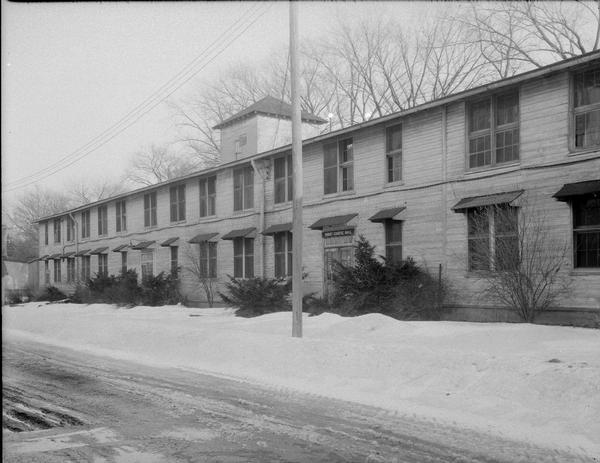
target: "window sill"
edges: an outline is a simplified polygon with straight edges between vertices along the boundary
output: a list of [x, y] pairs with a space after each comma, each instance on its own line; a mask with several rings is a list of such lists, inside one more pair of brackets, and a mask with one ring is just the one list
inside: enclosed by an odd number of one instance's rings
[[254, 208], [248, 208], [250, 209], [245, 209], [241, 210], [233, 211], [233, 215], [236, 216], [244, 215], [247, 214], [252, 213], [255, 211]]
[[152, 225], [150, 226], [146, 226], [144, 227], [144, 231], [148, 231], [151, 230], [156, 229], [159, 227], [156, 225]]
[[323, 200], [329, 199], [346, 196], [352, 196], [356, 194], [355, 190], [346, 190], [348, 191], [344, 191], [333, 193], [331, 193], [323, 195]]
[[393, 189], [399, 187], [404, 186], [404, 181], [402, 180], [398, 180], [400, 181], [390, 182], [386, 182], [383, 187], [385, 189]]
[[474, 175], [485, 173], [491, 171], [496, 171], [505, 169], [508, 170], [512, 168], [520, 166], [521, 163], [520, 160], [513, 162], [504, 164], [487, 166], [475, 168], [469, 168], [465, 171], [465, 175]]
[[577, 276], [600, 275], [600, 268], [593, 267], [595, 268], [578, 268], [571, 270], [570, 275], [573, 276]]
[[290, 201], [285, 201], [287, 202], [274, 203], [272, 207], [272, 210], [281, 210], [288, 209], [292, 206], [292, 202]]
[[198, 220], [199, 222], [213, 220], [217, 218], [216, 214], [211, 214], [213, 215], [200, 216]]
[[570, 148], [568, 155], [569, 156], [577, 156], [591, 154], [597, 154], [600, 150], [600, 146], [595, 146], [597, 147], [583, 148], [579, 149], [575, 148]]
[[186, 222], [185, 218], [184, 220], [174, 221], [170, 221], [170, 225], [174, 225], [185, 224]]

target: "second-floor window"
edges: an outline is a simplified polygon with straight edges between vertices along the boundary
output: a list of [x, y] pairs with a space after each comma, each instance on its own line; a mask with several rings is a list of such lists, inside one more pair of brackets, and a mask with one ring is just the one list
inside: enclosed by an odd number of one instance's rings
[[278, 158], [274, 160], [274, 201], [276, 204], [291, 201], [293, 197], [293, 164], [291, 155], [286, 155], [288, 156]]
[[600, 145], [600, 69], [594, 69], [579, 73], [574, 76], [574, 106], [573, 110], [574, 116], [574, 144], [576, 149], [581, 149], [593, 147]]
[[122, 200], [115, 203], [116, 211], [116, 232], [122, 232], [127, 230], [126, 211], [126, 200]]
[[82, 238], [89, 238], [90, 236], [90, 212], [91, 211], [87, 210], [82, 212], [81, 217], [81, 234]]
[[212, 216], [216, 214], [216, 177], [214, 176], [212, 177], [200, 179], [199, 183], [200, 197], [200, 217]]
[[468, 125], [469, 129], [468, 144], [468, 165], [470, 169], [493, 166], [519, 160], [519, 100], [518, 91], [508, 93], [498, 95], [471, 103], [468, 107]]
[[108, 232], [107, 208], [108, 206], [104, 205], [97, 208], [98, 222], [98, 236], [106, 235]]
[[68, 215], [66, 219], [67, 237], [67, 241], [73, 241], [75, 238], [75, 221], [69, 216]]
[[254, 278], [254, 238], [236, 238], [233, 240], [234, 250], [234, 278]]
[[234, 180], [233, 178], [234, 188], [234, 211], [237, 211], [254, 208], [253, 202], [254, 192], [254, 174], [252, 166], [235, 169], [233, 172]]
[[170, 187], [170, 222], [177, 222], [186, 220], [185, 205], [185, 185], [179, 185]]
[[54, 233], [54, 243], [60, 243], [61, 241], [61, 219], [55, 219], [53, 223]]
[[386, 161], [387, 181], [388, 183], [400, 181], [402, 174], [402, 125], [397, 125], [386, 128]]
[[157, 211], [156, 192], [144, 194], [144, 227], [151, 227], [157, 225]]
[[353, 143], [352, 138], [343, 140], [325, 145], [324, 146], [324, 193], [329, 194], [344, 191], [350, 191], [354, 189], [353, 180]]
[[47, 221], [46, 223], [45, 221], [44, 226], [45, 245], [48, 245], [49, 243], [49, 226]]

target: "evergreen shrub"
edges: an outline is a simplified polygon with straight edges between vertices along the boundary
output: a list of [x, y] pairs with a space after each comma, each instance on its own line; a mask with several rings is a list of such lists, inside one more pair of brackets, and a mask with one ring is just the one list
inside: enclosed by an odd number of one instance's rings
[[291, 305], [289, 297], [291, 292], [292, 279], [275, 279], [258, 277], [246, 279], [239, 279], [229, 276], [229, 282], [225, 284], [228, 294], [219, 293], [222, 300], [228, 304], [239, 308], [235, 312], [236, 316], [248, 317], [252, 317], [274, 312], [291, 310]]

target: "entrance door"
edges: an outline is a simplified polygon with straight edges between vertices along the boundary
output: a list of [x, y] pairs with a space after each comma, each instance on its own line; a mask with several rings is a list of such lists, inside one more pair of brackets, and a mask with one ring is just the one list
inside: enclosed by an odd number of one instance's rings
[[336, 268], [335, 262], [338, 262], [344, 265], [350, 265], [353, 263], [355, 247], [351, 246], [345, 246], [341, 247], [333, 247], [325, 248], [324, 253], [324, 265], [325, 263], [324, 275], [325, 279], [324, 284], [324, 291], [326, 295], [330, 295], [333, 288], [333, 278]]

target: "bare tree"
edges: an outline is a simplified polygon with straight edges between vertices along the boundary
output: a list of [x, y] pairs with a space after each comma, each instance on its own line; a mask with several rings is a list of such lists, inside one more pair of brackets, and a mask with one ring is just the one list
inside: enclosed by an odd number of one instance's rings
[[196, 282], [198, 282], [205, 296], [209, 307], [213, 307], [217, 288], [216, 289], [217, 283], [216, 275], [210, 273], [209, 269], [208, 258], [204, 259], [201, 259], [199, 247], [188, 244], [185, 248], [186, 264], [184, 267], [193, 277]]
[[174, 153], [166, 146], [151, 145], [138, 151], [131, 161], [126, 178], [135, 184], [142, 185], [151, 185], [182, 176], [202, 167], [198, 161], [185, 155], [179, 155]]
[[540, 313], [553, 306], [559, 297], [568, 293], [570, 280], [561, 275], [560, 271], [566, 263], [567, 245], [565, 241], [553, 236], [544, 216], [539, 209], [524, 204], [519, 209], [506, 206], [493, 206], [469, 212], [469, 264], [471, 270], [477, 270], [486, 284], [486, 292], [491, 296], [516, 313], [523, 321], [533, 322]]
[[68, 190], [68, 194], [72, 200], [71, 202], [74, 207], [87, 204], [117, 195], [126, 191], [126, 189], [122, 182], [105, 179], [99, 182], [79, 181], [72, 183]]

